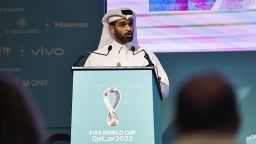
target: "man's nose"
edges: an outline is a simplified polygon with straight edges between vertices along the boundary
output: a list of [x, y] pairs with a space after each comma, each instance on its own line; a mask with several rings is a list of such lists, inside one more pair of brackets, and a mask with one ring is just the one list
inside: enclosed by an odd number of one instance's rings
[[132, 26], [128, 25], [126, 25], [126, 30], [128, 31], [132, 31]]

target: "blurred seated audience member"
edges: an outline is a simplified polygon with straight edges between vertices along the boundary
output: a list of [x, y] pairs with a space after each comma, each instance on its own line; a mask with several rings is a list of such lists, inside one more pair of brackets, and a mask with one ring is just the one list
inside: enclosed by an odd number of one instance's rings
[[237, 104], [236, 95], [234, 90], [231, 84], [221, 75], [217, 73], [209, 73], [194, 77], [183, 86], [178, 94], [176, 105], [176, 125], [179, 132], [179, 136], [174, 143], [177, 144], [232, 144], [237, 143], [235, 137], [239, 129], [240, 125], [240, 116]]
[[29, 96], [25, 91], [25, 89], [14, 81], [9, 79], [3, 78], [0, 77], [0, 111], [1, 115], [0, 122], [0, 143], [3, 144], [42, 144], [43, 140], [43, 133], [41, 125], [41, 121], [39, 121], [38, 113], [36, 112], [34, 107]]

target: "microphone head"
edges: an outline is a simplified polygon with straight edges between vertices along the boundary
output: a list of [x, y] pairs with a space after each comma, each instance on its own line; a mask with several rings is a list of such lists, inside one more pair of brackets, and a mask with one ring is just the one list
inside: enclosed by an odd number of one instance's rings
[[112, 45], [109, 45], [108, 50], [109, 51], [113, 50], [112, 49]]
[[118, 62], [117, 65], [117, 67], [121, 67], [121, 63]]
[[85, 57], [86, 56], [81, 54], [79, 57], [79, 59], [84, 59]]
[[133, 46], [131, 46], [131, 50], [134, 52], [135, 51], [135, 47]]
[[80, 66], [80, 62], [85, 58], [85, 57], [86, 56], [81, 54], [74, 64], [71, 66]]

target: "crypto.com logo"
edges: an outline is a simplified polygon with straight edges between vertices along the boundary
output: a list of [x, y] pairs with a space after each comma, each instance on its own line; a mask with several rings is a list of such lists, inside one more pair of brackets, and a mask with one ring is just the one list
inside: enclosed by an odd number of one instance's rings
[[21, 28], [25, 28], [27, 26], [28, 22], [28, 21], [25, 17], [21, 17], [17, 19], [17, 23], [16, 21], [18, 27]]
[[4, 29], [5, 34], [11, 35], [22, 34], [35, 34], [40, 33], [40, 29], [36, 28], [33, 28], [29, 27], [28, 19], [24, 17], [20, 17], [16, 19], [16, 27], [18, 28], [8, 28]]

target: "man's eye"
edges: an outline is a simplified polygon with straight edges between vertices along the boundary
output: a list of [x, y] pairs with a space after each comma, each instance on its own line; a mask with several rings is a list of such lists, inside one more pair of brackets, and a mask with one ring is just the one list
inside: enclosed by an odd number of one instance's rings
[[125, 23], [121, 23], [120, 25], [121, 27], [125, 27], [127, 25]]

